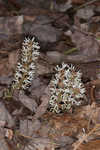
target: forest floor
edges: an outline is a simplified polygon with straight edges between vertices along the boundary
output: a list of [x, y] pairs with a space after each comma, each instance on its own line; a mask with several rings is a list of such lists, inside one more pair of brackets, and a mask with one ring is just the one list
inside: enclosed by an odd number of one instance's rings
[[[0, 0], [0, 150], [100, 150], [100, 4], [99, 0], [93, 0], [89, 1], [85, 0], [50, 0], [52, 1], [40, 0], [36, 1], [32, 0], [30, 2], [27, 0]], [[82, 105], [77, 107], [73, 107], [68, 111], [57, 113], [51, 112], [49, 108], [49, 99], [50, 101], [49, 88], [50, 82], [53, 78], [56, 72], [54, 68], [63, 62], [66, 64], [75, 66], [76, 70], [82, 72], [82, 82], [85, 88], [85, 94]], [[23, 41], [27, 37], [33, 37], [35, 36], [39, 43], [40, 47], [40, 55], [36, 65], [37, 67], [36, 74], [29, 88], [25, 91], [17, 90], [14, 91], [13, 95], [10, 95], [9, 90], [12, 84], [17, 63], [19, 59]]]

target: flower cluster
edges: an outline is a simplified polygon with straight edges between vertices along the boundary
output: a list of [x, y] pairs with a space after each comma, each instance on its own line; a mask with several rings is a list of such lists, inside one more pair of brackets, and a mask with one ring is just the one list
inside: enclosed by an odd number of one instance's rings
[[27, 89], [30, 85], [32, 80], [33, 80], [36, 69], [36, 60], [38, 59], [39, 53], [40, 46], [39, 46], [38, 42], [35, 42], [35, 38], [33, 37], [32, 39], [28, 38], [25, 38], [25, 39], [22, 45], [21, 55], [18, 63], [17, 64], [16, 71], [14, 77], [14, 79], [12, 85], [12, 89], [23, 89], [23, 90]]
[[68, 64], [62, 63], [61, 67], [57, 65], [57, 67], [55, 68], [57, 72], [54, 77], [55, 78], [51, 80], [50, 85], [50, 94], [51, 94], [49, 102], [50, 104], [50, 110], [53, 112], [59, 113], [70, 109], [71, 107], [76, 105], [80, 105], [82, 101], [83, 96], [84, 98], [85, 89], [83, 84], [81, 80], [82, 73], [79, 72], [81, 71], [76, 71], [75, 67], [73, 65], [69, 66]]

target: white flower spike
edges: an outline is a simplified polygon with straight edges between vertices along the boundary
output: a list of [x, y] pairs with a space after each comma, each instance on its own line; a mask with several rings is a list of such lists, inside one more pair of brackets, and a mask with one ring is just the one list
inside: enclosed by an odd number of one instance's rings
[[18, 63], [17, 64], [16, 71], [14, 77], [14, 79], [12, 85], [12, 89], [22, 89], [24, 90], [28, 88], [31, 84], [32, 80], [33, 80], [36, 69], [36, 60], [37, 60], [39, 55], [39, 51], [40, 47], [38, 42], [35, 42], [35, 38], [33, 37], [32, 39], [28, 38], [25, 38], [24, 43], [23, 41], [22, 47], [20, 59]]
[[75, 67], [72, 65], [70, 66], [67, 64], [62, 63], [61, 67], [57, 65], [57, 67], [55, 68], [57, 72], [54, 77], [55, 78], [51, 80], [50, 87], [50, 93], [51, 95], [49, 103], [50, 103], [50, 110], [53, 112], [58, 113], [63, 112], [70, 109], [71, 107], [76, 105], [78, 106], [80, 105], [85, 94], [85, 89], [84, 85], [81, 80], [82, 73], [79, 72], [81, 71], [76, 71]]

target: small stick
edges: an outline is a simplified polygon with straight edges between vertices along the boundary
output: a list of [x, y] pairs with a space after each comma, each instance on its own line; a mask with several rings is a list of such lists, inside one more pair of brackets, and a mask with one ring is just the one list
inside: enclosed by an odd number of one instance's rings
[[88, 2], [84, 4], [83, 4], [77, 8], [73, 9], [76, 10], [80, 9], [86, 6], [94, 3], [95, 2], [100, 1], [98, 0], [93, 0]]
[[91, 87], [92, 86], [90, 90], [91, 103], [91, 105], [94, 101], [95, 103], [95, 90], [96, 86], [99, 86], [100, 84], [100, 79], [97, 79], [92, 81], [90, 83]]
[[96, 124], [92, 130], [88, 133], [83, 135], [83, 136], [80, 140], [79, 138], [79, 142], [78, 140], [77, 142], [73, 144], [74, 148], [73, 150], [77, 150], [79, 147], [83, 142], [84, 141], [94, 132], [100, 127], [100, 124]]
[[91, 101], [91, 105], [94, 101], [95, 103], [95, 95], [94, 97], [95, 93], [94, 95], [95, 89], [95, 85], [93, 85], [90, 90]]

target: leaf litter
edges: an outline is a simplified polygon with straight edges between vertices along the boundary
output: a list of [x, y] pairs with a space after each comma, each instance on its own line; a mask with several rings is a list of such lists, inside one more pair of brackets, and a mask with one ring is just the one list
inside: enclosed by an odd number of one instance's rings
[[[100, 106], [98, 90], [100, 86], [100, 79], [98, 74], [100, 66], [100, 44], [95, 35], [100, 32], [97, 27], [96, 33], [90, 33], [88, 30], [91, 25], [88, 21], [88, 16], [92, 20], [96, 12], [95, 7], [91, 7], [91, 5], [86, 3], [86, 1], [75, 1], [73, 0], [70, 9], [74, 9], [74, 4], [80, 5], [81, 7], [76, 9], [76, 12], [84, 11], [87, 10], [87, 15], [84, 19], [88, 27], [86, 32], [81, 29], [81, 19], [73, 20], [73, 24], [74, 25], [70, 24], [71, 19], [68, 15], [64, 16], [66, 18], [66, 23], [62, 16], [61, 20], [57, 19], [56, 23], [52, 22], [52, 18], [58, 18], [59, 15], [57, 12], [48, 11], [43, 9], [45, 8], [39, 8], [37, 14], [37, 10], [32, 7], [26, 8], [24, 7], [16, 13], [19, 13], [17, 17], [11, 16], [7, 17], [4, 23], [5, 18], [6, 17], [2, 16], [0, 21], [3, 27], [2, 34], [0, 34], [3, 39], [0, 43], [1, 47], [0, 54], [1, 54], [0, 67], [0, 129], [1, 142], [0, 143], [2, 150], [7, 150], [11, 149], [16, 150], [32, 150], [52, 150], [61, 149], [78, 150], [100, 150], [100, 143]], [[77, 68], [82, 70], [83, 75], [82, 80], [85, 85], [86, 89], [86, 101], [84, 105], [73, 109], [68, 112], [56, 114], [49, 112], [48, 105], [50, 97], [49, 88], [49, 84], [51, 79], [55, 72], [53, 69], [55, 65], [63, 61], [67, 63], [74, 64]], [[41, 36], [39, 38], [41, 45], [41, 54], [40, 59], [37, 63], [38, 68], [36, 77], [32, 83], [32, 85], [29, 89], [29, 91], [25, 91], [25, 93], [17, 91], [13, 94], [13, 98], [11, 99], [4, 98], [4, 94], [5, 88], [9, 88], [10, 84], [11, 84], [18, 57], [18, 53], [14, 50], [20, 49], [20, 44], [23, 38], [25, 32], [30, 31], [30, 26], [32, 32], [34, 29], [34, 34]], [[50, 32], [50, 28], [56, 31], [56, 37], [53, 42], [52, 40], [53, 35], [54, 37], [54, 33]], [[56, 3], [57, 7], [58, 7], [57, 11], [59, 11], [59, 6], [64, 6], [64, 1], [61, 5], [62, 2]], [[91, 12], [93, 12], [90, 17], [89, 14], [88, 5], [90, 5]], [[70, 44], [66, 46], [66, 42], [67, 38], [70, 38]], [[43, 37], [41, 35], [45, 26], [46, 26], [45, 34]], [[11, 21], [17, 24], [10, 28]], [[70, 48], [74, 48], [74, 51], [71, 51], [71, 53], [67, 53]], [[39, 29], [35, 33], [34, 24], [37, 30], [37, 22]], [[7, 15], [15, 12], [7, 10]], [[42, 22], [49, 22], [44, 26]], [[58, 56], [55, 55], [59, 53], [60, 62], [58, 59]], [[97, 5], [95, 1], [90, 4]], [[16, 37], [14, 37], [14, 31], [16, 31]], [[86, 8], [82, 7], [84, 2]], [[50, 59], [53, 55], [55, 54], [54, 58]], [[48, 39], [45, 37], [48, 33]], [[60, 45], [60, 41], [64, 44]], [[33, 36], [33, 33], [28, 33]], [[21, 11], [24, 13], [20, 15]], [[49, 53], [50, 55], [49, 60], [48, 57]], [[15, 45], [11, 44], [15, 42]], [[24, 1], [28, 4], [28, 2]], [[64, 9], [63, 7], [60, 9]], [[23, 26], [25, 27], [23, 30]]]

